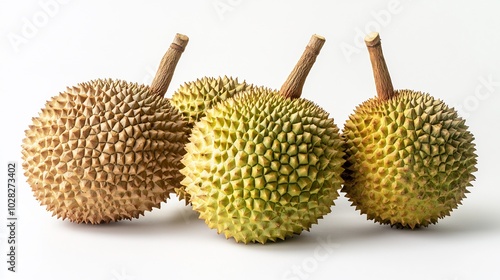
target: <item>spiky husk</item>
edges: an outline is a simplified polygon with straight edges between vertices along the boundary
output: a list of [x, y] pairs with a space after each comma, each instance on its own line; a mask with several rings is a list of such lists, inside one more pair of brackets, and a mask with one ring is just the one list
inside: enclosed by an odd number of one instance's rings
[[[177, 108], [184, 116], [188, 122], [190, 128], [205, 115], [205, 112], [212, 107], [222, 101], [232, 97], [236, 94], [252, 88], [254, 85], [248, 84], [244, 81], [240, 83], [237, 78], [234, 78], [225, 76], [216, 78], [208, 77], [204, 77], [195, 81], [185, 83], [175, 92], [170, 100], [173, 106]], [[175, 190], [180, 200], [185, 200], [187, 205], [189, 203], [190, 199], [184, 188], [181, 186]]]
[[209, 227], [225, 234], [226, 238], [232, 237], [238, 242], [258, 242], [262, 243], [284, 239], [307, 230], [321, 218], [330, 211], [342, 183], [341, 175], [344, 154], [338, 128], [325, 111], [313, 103], [303, 99], [288, 100], [274, 91], [262, 88], [258, 88], [238, 95], [215, 106], [194, 126], [190, 140], [186, 147], [187, 152], [182, 161], [185, 166], [180, 172], [186, 176], [182, 183], [190, 195], [193, 209], [198, 211]]
[[346, 160], [344, 176], [345, 182], [343, 190], [356, 209], [373, 221], [401, 228], [414, 228], [436, 223], [439, 219], [445, 217], [460, 204], [475, 177], [472, 173], [476, 171], [477, 160], [473, 135], [469, 132], [464, 120], [458, 116], [456, 111], [427, 94], [405, 90], [396, 91], [394, 98], [382, 102], [377, 98], [370, 99], [359, 106], [346, 122], [343, 134], [346, 144]]
[[172, 105], [178, 109], [187, 119], [188, 122], [191, 127], [204, 116], [206, 111], [218, 103], [229, 98], [230, 98], [236, 94], [252, 88], [253, 86], [244, 82], [239, 83], [237, 78], [234, 78], [225, 76], [216, 78], [204, 77], [195, 81], [186, 83], [179, 88], [172, 96], [171, 101]]
[[179, 183], [182, 177], [178, 170], [181, 166], [180, 159], [185, 152], [184, 145], [187, 141], [188, 127], [181, 114], [164, 98], [150, 93], [148, 86], [108, 79], [90, 81], [70, 88], [48, 101], [37, 117], [33, 118], [32, 123], [26, 131], [22, 146], [23, 166], [27, 180], [37, 200], [57, 217], [79, 223], [90, 223], [94, 224], [136, 218], [165, 201]]

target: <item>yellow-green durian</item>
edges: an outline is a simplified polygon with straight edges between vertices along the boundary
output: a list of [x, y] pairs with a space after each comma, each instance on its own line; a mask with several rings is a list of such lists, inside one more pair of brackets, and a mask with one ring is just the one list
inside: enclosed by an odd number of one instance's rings
[[206, 112], [206, 116], [195, 124], [182, 162], [185, 166], [180, 172], [187, 177], [180, 183], [186, 186], [186, 191], [191, 197], [192, 206], [209, 227], [226, 236], [242, 243], [257, 242], [262, 243], [285, 239], [308, 229], [330, 211], [342, 183], [341, 177], [344, 154], [338, 128], [327, 112], [312, 102], [300, 97], [303, 83], [325, 39], [316, 35], [287, 81], [279, 92], [261, 87], [248, 90], [220, 103]]
[[204, 116], [206, 111], [218, 103], [231, 97], [238, 93], [252, 88], [253, 86], [244, 81], [240, 83], [237, 78], [234, 78], [225, 76], [216, 78], [210, 77], [205, 77], [189, 82], [184, 83], [172, 96], [171, 101], [172, 105], [178, 109], [186, 118], [191, 127]]
[[372, 220], [400, 228], [414, 228], [427, 226], [450, 214], [461, 202], [475, 178], [472, 173], [476, 171], [477, 157], [475, 153], [474, 137], [465, 124], [465, 120], [459, 117], [453, 108], [425, 93], [409, 90], [393, 90], [391, 80], [383, 57], [378, 34], [374, 32], [365, 38], [370, 54], [377, 88], [378, 96], [359, 105], [347, 121], [343, 130], [343, 135], [346, 145], [345, 183], [343, 189], [353, 206]]
[[[244, 81], [240, 83], [237, 78], [234, 78], [225, 76], [216, 78], [208, 77], [204, 77], [195, 81], [185, 83], [174, 93], [171, 99], [171, 104], [179, 110], [186, 119], [190, 128], [205, 115], [206, 111], [222, 101], [232, 97], [238, 93], [251, 89], [254, 85], [248, 84]], [[190, 201], [190, 198], [181, 184], [175, 190], [180, 200], [185, 200], [187, 205]]]

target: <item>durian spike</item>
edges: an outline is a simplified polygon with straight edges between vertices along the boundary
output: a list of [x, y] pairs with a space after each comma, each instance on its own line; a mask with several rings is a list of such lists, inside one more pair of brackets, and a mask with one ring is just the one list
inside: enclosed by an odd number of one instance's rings
[[177, 64], [187, 44], [188, 44], [189, 38], [185, 35], [177, 33], [174, 39], [169, 48], [163, 57], [160, 63], [159, 67], [153, 80], [150, 87], [151, 93], [159, 95], [163, 97], [167, 90], [174, 73]]
[[311, 38], [302, 55], [280, 90], [280, 94], [286, 98], [295, 99], [300, 97], [302, 92], [303, 86], [308, 75], [310, 70], [315, 62], [316, 58], [325, 42], [325, 38], [319, 35], [314, 34]]
[[390, 75], [384, 58], [382, 50], [380, 37], [377, 32], [372, 32], [365, 37], [365, 43], [367, 47], [369, 53], [372, 66], [373, 72], [378, 98], [383, 101], [387, 100], [391, 98], [395, 95]]

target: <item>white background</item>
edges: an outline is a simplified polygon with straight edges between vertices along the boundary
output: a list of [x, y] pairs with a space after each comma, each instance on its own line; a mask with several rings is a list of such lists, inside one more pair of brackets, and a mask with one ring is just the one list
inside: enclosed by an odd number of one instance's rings
[[[0, 31], [1, 157], [0, 166], [1, 204], [1, 245], [0, 266], [2, 279], [80, 279], [84, 280], [207, 279], [437, 279], [442, 280], [499, 279], [500, 211], [498, 180], [500, 151], [498, 142], [500, 117], [500, 6], [498, 1], [269, 1], [259, 0], [141, 1], [26, 0], [0, 2]], [[157, 209], [136, 220], [96, 226], [74, 224], [54, 218], [35, 200], [21, 170], [18, 170], [18, 261], [16, 274], [6, 270], [6, 178], [8, 160], [21, 163], [20, 145], [26, 128], [47, 100], [72, 85], [97, 78], [116, 78], [148, 84], [161, 58], [177, 32], [188, 35], [191, 41], [179, 63], [167, 97], [182, 83], [204, 76], [232, 75], [256, 84], [279, 88], [299, 57], [312, 34], [322, 34], [327, 40], [304, 86], [303, 97], [315, 101], [328, 111], [340, 128], [358, 103], [376, 95], [368, 55], [362, 41], [363, 33], [370, 30], [380, 31], [387, 62], [395, 88], [406, 88], [428, 92], [458, 109], [475, 136], [479, 158], [477, 178], [462, 206], [436, 225], [416, 231], [399, 230], [375, 224], [359, 214], [342, 195], [330, 213], [309, 231], [279, 243], [245, 245], [229, 240], [211, 230], [186, 206], [174, 197]]]

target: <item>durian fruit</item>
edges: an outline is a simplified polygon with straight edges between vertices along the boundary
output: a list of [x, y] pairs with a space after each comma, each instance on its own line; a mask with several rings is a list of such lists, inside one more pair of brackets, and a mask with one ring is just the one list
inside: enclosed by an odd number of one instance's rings
[[379, 33], [371, 33], [365, 39], [371, 59], [378, 97], [370, 99], [357, 107], [346, 123], [343, 131], [346, 147], [345, 183], [342, 190], [356, 208], [369, 219], [382, 224], [389, 224], [398, 228], [412, 228], [425, 227], [450, 214], [461, 202], [475, 178], [472, 173], [476, 171], [477, 158], [475, 151], [474, 137], [465, 124], [465, 120], [459, 117], [454, 109], [448, 106], [444, 102], [425, 93], [409, 90], [394, 90], [382, 52]]
[[[170, 100], [171, 104], [179, 110], [184, 116], [188, 122], [188, 126], [192, 129], [193, 125], [202, 118], [207, 110], [222, 101], [232, 97], [236, 94], [253, 88], [253, 85], [249, 84], [244, 81], [240, 83], [237, 78], [234, 78], [225, 76], [216, 78], [208, 77], [204, 77], [195, 81], [187, 82], [182, 85], [172, 96]], [[186, 205], [190, 203], [190, 198], [181, 184], [179, 184], [175, 191], [180, 201], [185, 199]]]
[[128, 82], [120, 80], [98, 79], [68, 87], [65, 91], [50, 99], [26, 131], [22, 146], [22, 153], [24, 173], [36, 199], [58, 218], [67, 219], [76, 223], [87, 223], [96, 224], [127, 219], [137, 218], [166, 200], [182, 177], [179, 171], [189, 129], [182, 115], [163, 97], [172, 77], [176, 65], [188, 41], [188, 36], [177, 34], [173, 42], [161, 61], [160, 66], [151, 86]]
[[301, 58], [279, 92], [262, 87], [250, 89], [220, 103], [207, 111], [206, 116], [194, 125], [182, 162], [185, 166], [180, 172], [186, 176], [181, 182], [191, 197], [192, 207], [206, 223], [211, 228], [238, 242], [249, 243], [283, 240], [308, 229], [326, 214], [330, 212], [342, 183], [343, 159], [342, 143], [337, 126], [327, 112], [312, 102], [300, 97], [304, 82], [325, 40], [318, 35], [314, 35]]
[[204, 116], [206, 111], [218, 103], [231, 97], [238, 93], [252, 88], [254, 86], [244, 81], [240, 83], [237, 78], [234, 78], [225, 76], [216, 78], [210, 77], [204, 77], [191, 82], [187, 82], [182, 85], [175, 91], [170, 100], [173, 106], [177, 108], [187, 119], [190, 126], [191, 127]]

